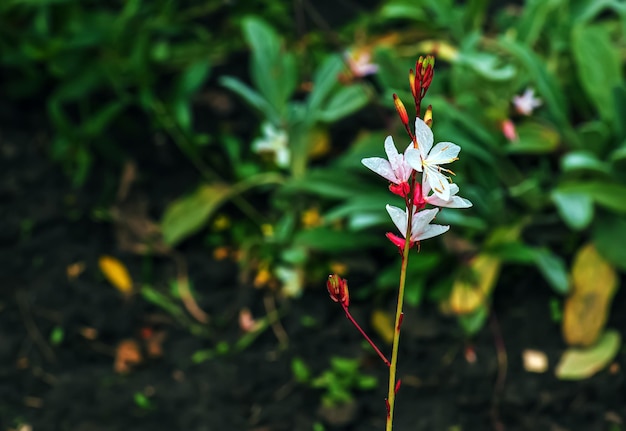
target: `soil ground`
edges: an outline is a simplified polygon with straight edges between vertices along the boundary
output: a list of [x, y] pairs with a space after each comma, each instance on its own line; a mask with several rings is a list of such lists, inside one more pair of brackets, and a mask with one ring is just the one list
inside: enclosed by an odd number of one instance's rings
[[[386, 369], [369, 350], [364, 348], [358, 334], [321, 287], [307, 290], [301, 300], [277, 301], [288, 343], [282, 346], [272, 330], [265, 331], [244, 350], [196, 363], [191, 359], [197, 351], [215, 347], [221, 340], [232, 344], [242, 336], [237, 312], [247, 306], [256, 317], [264, 314], [264, 293], [241, 283], [236, 264], [231, 260], [215, 261], [207, 247], [191, 242], [181, 248], [202, 309], [211, 316], [209, 337], [192, 334], [187, 327], [139, 295], [126, 299], [99, 274], [97, 259], [104, 254], [120, 257], [134, 276], [165, 290], [176, 269], [169, 257], [148, 258], [119, 251], [111, 222], [99, 221], [92, 211], [99, 197], [90, 184], [79, 190], [72, 189], [58, 167], [47, 160], [41, 136], [2, 131], [0, 152], [0, 431], [28, 424], [36, 431], [189, 430], [311, 431], [319, 421], [328, 430], [380, 430], [384, 428], [386, 381]], [[554, 378], [554, 367], [564, 348], [558, 323], [552, 322], [548, 305], [552, 291], [535, 274], [509, 267], [496, 291], [491, 322], [472, 340], [466, 340], [455, 322], [439, 315], [432, 305], [406, 311], [399, 374], [403, 381], [396, 408], [396, 430], [489, 430], [614, 431], [624, 429], [626, 417], [626, 349], [622, 349], [611, 367], [581, 382], [563, 382]], [[295, 382], [291, 369], [292, 358], [300, 357], [316, 376], [328, 367], [331, 356], [360, 358], [363, 373], [378, 377], [379, 388], [355, 392], [355, 404], [333, 411], [320, 409], [320, 391]], [[150, 198], [152, 212], [158, 215], [163, 205], [196, 181], [183, 159], [151, 168], [162, 175], [147, 175], [141, 186]], [[161, 355], [143, 361], [126, 374], [114, 373], [115, 348], [124, 340], [134, 339], [147, 357], [145, 339], [155, 333], [164, 334]], [[523, 370], [521, 352], [531, 347], [547, 353], [551, 369], [541, 375]], [[616, 295], [608, 327], [618, 329], [626, 340], [626, 288]], [[356, 302], [350, 306], [357, 319], [367, 324], [373, 308], [369, 303]], [[508, 359], [506, 371], [499, 367], [494, 342], [500, 332]], [[85, 269], [76, 277], [68, 277], [68, 266], [82, 262]], [[56, 327], [64, 336], [54, 344], [50, 338]], [[474, 363], [467, 362], [472, 350], [477, 357]], [[496, 384], [500, 372], [502, 386]]]

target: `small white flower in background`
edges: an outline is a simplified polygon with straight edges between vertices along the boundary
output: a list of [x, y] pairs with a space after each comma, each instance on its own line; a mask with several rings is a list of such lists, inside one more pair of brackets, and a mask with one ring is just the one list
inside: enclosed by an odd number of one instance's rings
[[364, 48], [359, 48], [357, 49], [351, 49], [345, 52], [344, 57], [348, 63], [350, 70], [355, 77], [363, 77], [374, 74], [378, 71], [379, 66], [371, 62], [371, 54], [369, 50]]
[[[449, 226], [439, 225], [434, 225], [430, 224], [440, 210], [437, 208], [416, 212], [414, 212], [411, 225], [411, 236], [410, 238], [411, 244], [421, 240], [428, 239], [444, 233], [449, 230]], [[404, 238], [406, 234], [408, 219], [408, 209], [403, 210], [395, 206], [387, 205], [385, 206], [392, 220]], [[388, 232], [387, 236], [394, 244], [401, 248], [404, 246], [405, 240]]]
[[389, 181], [397, 185], [407, 182], [413, 170], [405, 160], [405, 156], [398, 153], [392, 137], [388, 136], [385, 141], [384, 146], [388, 159], [388, 160], [378, 157], [362, 158], [362, 164]]
[[252, 150], [257, 153], [263, 153], [268, 152], [273, 153], [275, 162], [279, 167], [284, 168], [288, 167], [290, 162], [290, 151], [288, 147], [288, 135], [284, 130], [276, 128], [272, 123], [267, 122], [262, 125], [263, 136], [254, 140], [252, 144]]
[[424, 172], [423, 182], [427, 182], [430, 187], [438, 197], [445, 201], [449, 201], [451, 195], [449, 178], [441, 172], [453, 173], [450, 170], [442, 168], [439, 165], [451, 163], [456, 160], [461, 148], [456, 144], [449, 142], [442, 142], [438, 143], [433, 147], [434, 136], [430, 128], [421, 118], [416, 118], [415, 125], [415, 135], [418, 145], [418, 150], [412, 147], [407, 150], [405, 156], [406, 161], [411, 167], [420, 172]]
[[533, 88], [527, 88], [521, 96], [519, 95], [514, 96], [512, 101], [517, 112], [520, 114], [528, 116], [531, 115], [534, 109], [542, 105], [541, 99], [535, 97]]

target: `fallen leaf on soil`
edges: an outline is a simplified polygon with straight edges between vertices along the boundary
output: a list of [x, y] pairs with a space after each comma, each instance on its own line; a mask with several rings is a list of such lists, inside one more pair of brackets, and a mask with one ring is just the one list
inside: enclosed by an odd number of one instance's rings
[[81, 261], [82, 262], [77, 262], [69, 265], [67, 266], [66, 271], [67, 277], [70, 281], [75, 279], [84, 271], [85, 267], [85, 263]]
[[127, 339], [120, 342], [117, 347], [115, 356], [114, 367], [115, 372], [120, 373], [128, 373], [134, 365], [139, 364], [142, 360], [142, 355], [138, 344], [135, 340]]
[[464, 273], [457, 276], [453, 284], [452, 290], [447, 301], [442, 307], [457, 315], [462, 315], [471, 313], [475, 311], [486, 302], [497, 280], [501, 264], [501, 260], [490, 255], [484, 254], [479, 254], [471, 260], [469, 266], [470, 274]]
[[621, 343], [621, 337], [618, 331], [612, 330], [608, 330], [600, 337], [594, 346], [586, 348], [570, 348], [564, 352], [556, 369], [556, 377], [563, 380], [580, 380], [590, 377], [608, 365], [613, 359], [619, 350]]
[[151, 331], [150, 336], [146, 337], [144, 341], [145, 341], [146, 351], [149, 357], [154, 358], [158, 358], [163, 356], [163, 343], [165, 340], [166, 335], [165, 331]]
[[125, 295], [132, 293], [132, 287], [133, 283], [129, 273], [123, 263], [117, 259], [110, 256], [101, 256], [99, 259], [99, 265], [100, 269], [109, 282], [122, 293]]
[[544, 352], [532, 349], [525, 349], [522, 354], [524, 369], [529, 372], [539, 373], [543, 373], [547, 371], [548, 367], [548, 360], [547, 356]]
[[376, 333], [388, 344], [392, 343], [394, 335], [394, 319], [391, 314], [385, 311], [376, 308], [373, 312], [371, 316], [371, 324]]
[[618, 281], [615, 269], [598, 253], [594, 245], [590, 243], [582, 247], [578, 252], [574, 260], [571, 271], [572, 287], [572, 293], [565, 303], [563, 321], [563, 336], [568, 345], [590, 346], [595, 343], [604, 328], [613, 296], [618, 286]]

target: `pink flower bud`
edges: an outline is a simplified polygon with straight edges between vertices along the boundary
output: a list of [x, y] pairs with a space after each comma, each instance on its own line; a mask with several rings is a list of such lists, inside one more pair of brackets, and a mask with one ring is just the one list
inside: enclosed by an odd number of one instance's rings
[[327, 286], [328, 292], [331, 298], [335, 302], [339, 302], [343, 307], [348, 307], [349, 303], [349, 294], [347, 280], [343, 279], [336, 274], [328, 275]]

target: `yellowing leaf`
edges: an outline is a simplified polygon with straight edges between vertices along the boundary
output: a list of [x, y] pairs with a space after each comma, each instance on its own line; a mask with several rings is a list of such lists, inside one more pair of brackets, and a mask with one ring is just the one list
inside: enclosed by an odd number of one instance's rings
[[443, 309], [457, 315], [462, 315], [471, 313], [477, 310], [480, 306], [485, 304], [494, 287], [497, 280], [501, 263], [500, 259], [486, 254], [479, 254], [471, 260], [469, 267], [470, 273], [463, 273], [458, 275], [454, 281], [451, 293]]
[[108, 256], [101, 256], [98, 261], [100, 270], [101, 270], [107, 280], [116, 288], [125, 295], [131, 294], [133, 284], [132, 279], [124, 264], [114, 257]]
[[394, 334], [394, 324], [395, 318], [389, 313], [379, 309], [375, 309], [371, 316], [371, 324], [373, 328], [376, 332], [386, 343], [391, 344], [393, 340]]
[[582, 247], [578, 252], [574, 260], [571, 272], [571, 277], [573, 286], [571, 295], [565, 302], [563, 321], [563, 333], [565, 341], [570, 345], [589, 346], [596, 342], [606, 323], [611, 302], [618, 284], [616, 271], [597, 251], [594, 245], [590, 243]]
[[578, 380], [590, 377], [608, 365], [613, 359], [619, 350], [621, 343], [621, 337], [618, 331], [613, 330], [609, 330], [602, 335], [594, 346], [585, 349], [575, 348], [570, 348], [564, 352], [558, 365], [555, 371], [557, 378], [564, 380]]
[[325, 129], [318, 127], [311, 131], [309, 138], [309, 142], [308, 146], [309, 150], [309, 158], [316, 159], [322, 157], [328, 154], [331, 148], [330, 141], [330, 137], [328, 131]]

